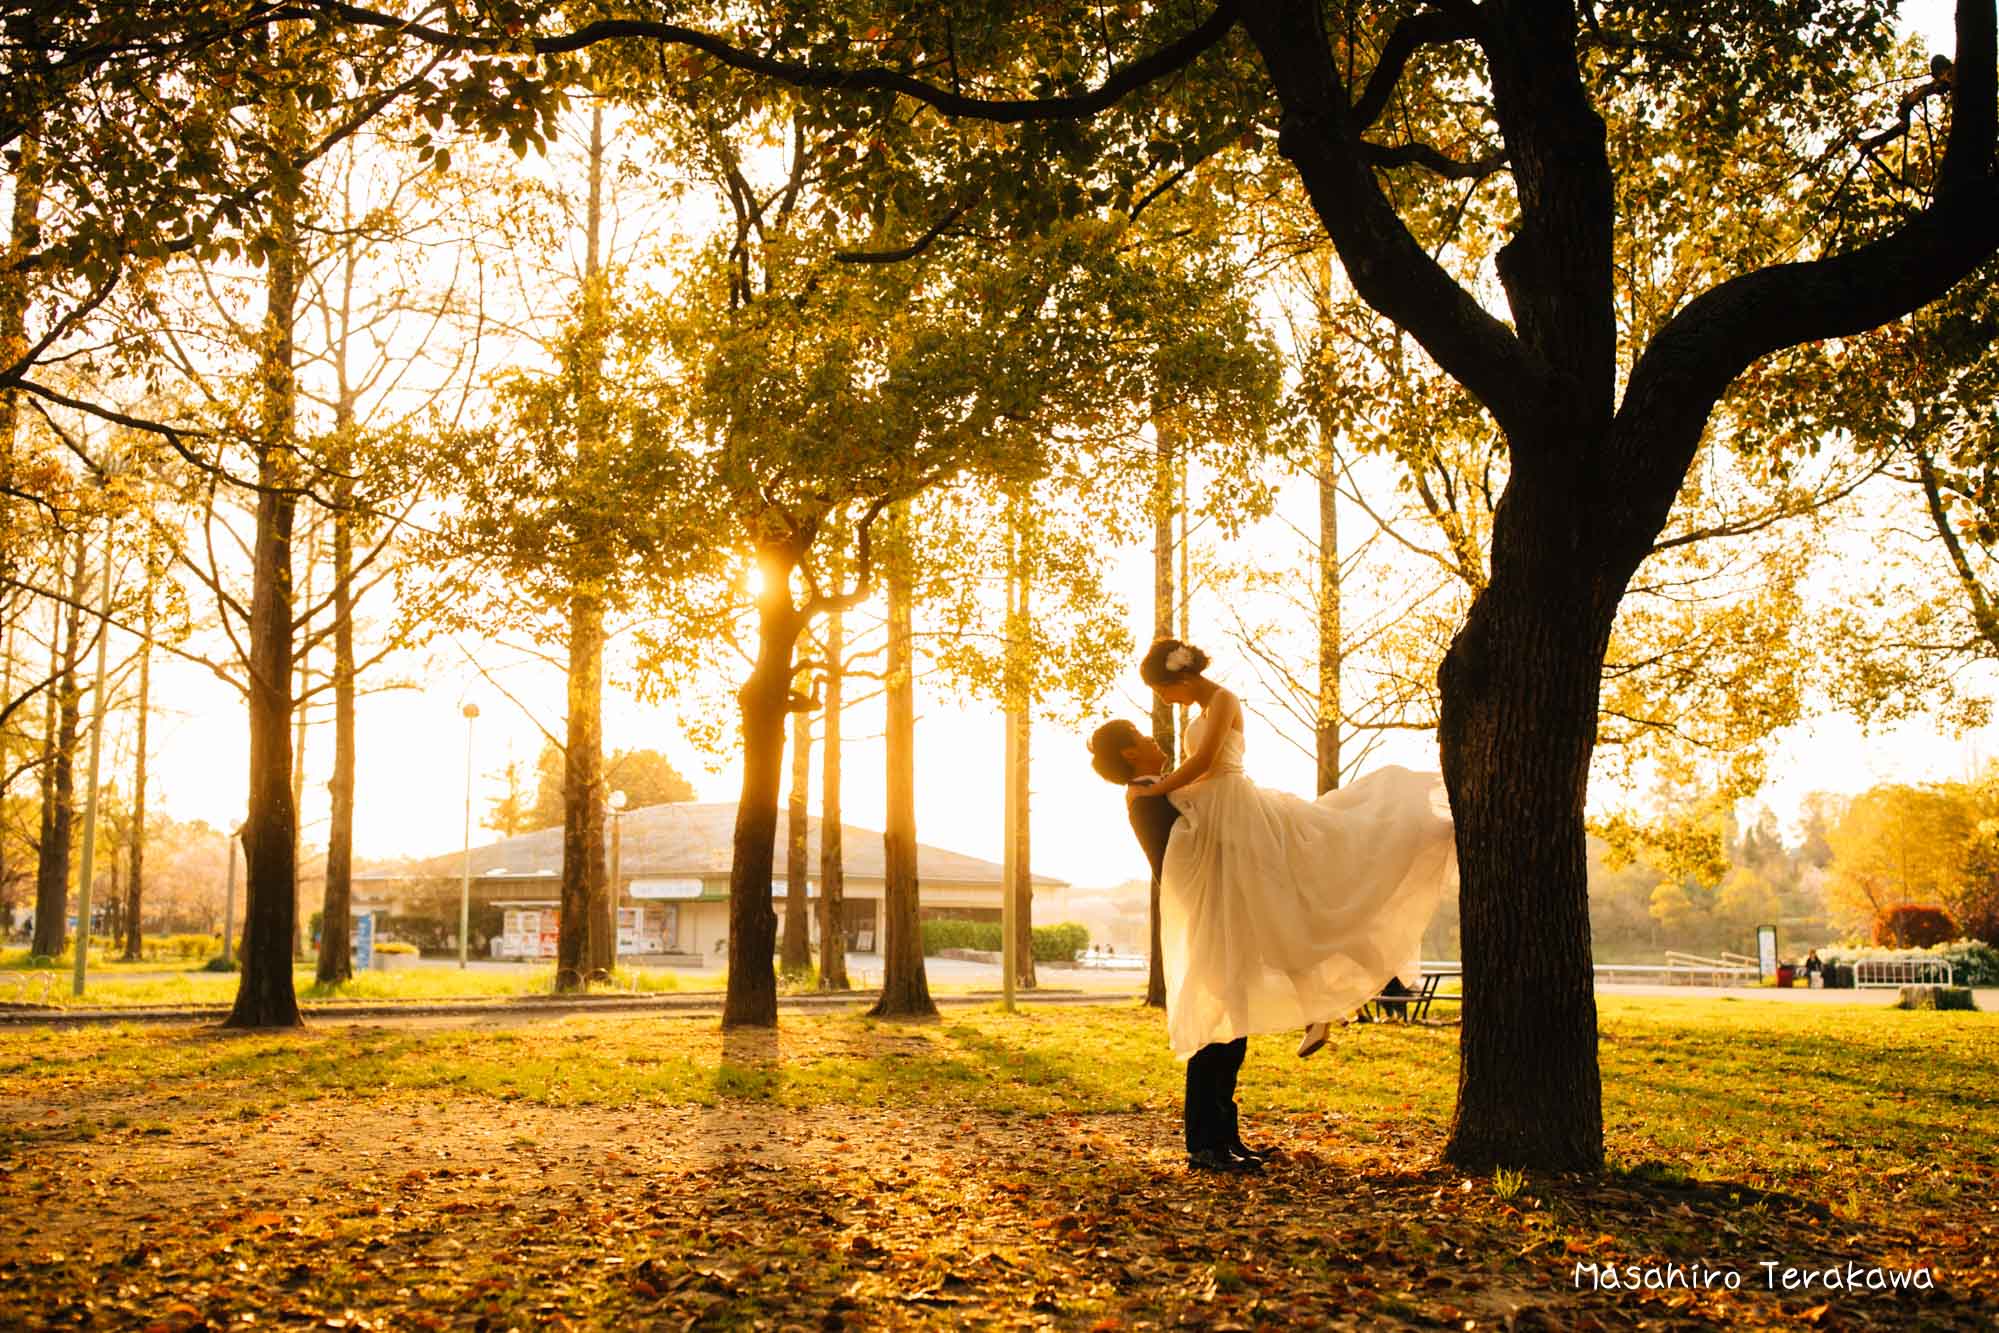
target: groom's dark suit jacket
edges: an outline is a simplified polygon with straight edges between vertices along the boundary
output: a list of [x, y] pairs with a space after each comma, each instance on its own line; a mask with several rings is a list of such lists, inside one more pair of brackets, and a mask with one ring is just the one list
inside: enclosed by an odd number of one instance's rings
[[1157, 885], [1163, 873], [1163, 860], [1173, 826], [1181, 816], [1177, 808], [1166, 796], [1140, 796], [1128, 802], [1128, 816], [1134, 832], [1149, 861], [1153, 884]]
[[[1246, 1052], [1246, 1039], [1238, 1038], [1233, 1041], [1208, 1045], [1192, 1056], [1187, 1063], [1184, 1111], [1187, 1151], [1222, 1150], [1239, 1141], [1238, 1113], [1234, 1098], [1236, 1079]], [[1128, 819], [1149, 861], [1155, 892], [1163, 873], [1163, 861], [1173, 827], [1180, 817], [1179, 810], [1166, 796], [1139, 796], [1128, 802]]]

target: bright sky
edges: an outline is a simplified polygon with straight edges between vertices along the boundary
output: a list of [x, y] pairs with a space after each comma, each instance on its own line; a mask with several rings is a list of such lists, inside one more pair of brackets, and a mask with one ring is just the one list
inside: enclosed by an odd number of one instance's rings
[[[421, 688], [368, 696], [359, 709], [356, 839], [360, 856], [427, 855], [457, 848], [464, 813], [467, 728], [458, 711], [468, 697], [482, 709], [471, 736], [475, 812], [500, 791], [495, 774], [512, 757], [531, 763], [542, 743], [533, 721], [484, 682], [446, 646]], [[170, 662], [155, 669], [156, 696], [171, 705], [153, 721], [155, 808], [224, 826], [239, 818], [244, 805], [246, 734], [242, 708], [232, 692], [196, 667]], [[919, 839], [997, 861], [1001, 852], [1002, 722], [990, 707], [920, 694], [917, 761]], [[1038, 723], [1033, 738], [1033, 858], [1036, 870], [1089, 887], [1137, 877], [1144, 865], [1127, 829], [1118, 792], [1090, 773], [1080, 732]], [[1999, 732], [1960, 740], [1917, 726], [1867, 738], [1848, 720], [1830, 720], [1799, 731], [1780, 748], [1764, 800], [1788, 820], [1808, 790], [1855, 791], [1882, 779], [1960, 776], [1981, 757], [1999, 754]], [[739, 793], [740, 766], [698, 754], [680, 735], [672, 709], [643, 707], [617, 687], [606, 696], [605, 748], [658, 748], [691, 778], [702, 800], [733, 801]], [[881, 722], [878, 706], [851, 710], [846, 721], [845, 814], [849, 823], [879, 829], [883, 814]], [[1310, 761], [1252, 716], [1247, 756], [1252, 772], [1265, 785], [1309, 792]], [[1141, 645], [1150, 638], [1150, 553], [1135, 549], [1117, 553], [1113, 588], [1130, 610], [1133, 639]], [[561, 731], [562, 682], [550, 668], [507, 667], [506, 686], [552, 730]], [[308, 737], [307, 843], [324, 843], [330, 731], [322, 725]], [[1230, 659], [1212, 607], [1195, 603], [1193, 638], [1215, 654], [1217, 678], [1240, 687], [1250, 685], [1249, 673]], [[1940, 50], [1950, 50], [1951, 10], [1946, 0], [1919, 0], [1908, 7], [1907, 25]], [[1436, 768], [1434, 737], [1401, 734], [1371, 760]], [[1100, 712], [1142, 719], [1150, 698], [1132, 670]], [[1301, 525], [1312, 524], [1309, 494], [1296, 487], [1283, 500]]]

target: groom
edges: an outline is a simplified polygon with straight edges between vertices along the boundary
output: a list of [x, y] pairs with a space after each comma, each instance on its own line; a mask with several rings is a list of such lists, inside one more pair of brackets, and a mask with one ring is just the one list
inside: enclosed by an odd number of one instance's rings
[[[1267, 1154], [1248, 1148], [1240, 1138], [1235, 1092], [1237, 1077], [1246, 1053], [1246, 1037], [1201, 1047], [1187, 1062], [1184, 1101], [1185, 1134], [1190, 1169], [1209, 1172], [1252, 1173], [1260, 1171]], [[1142, 795], [1142, 788], [1163, 773], [1167, 758], [1158, 744], [1129, 721], [1119, 719], [1101, 726], [1090, 739], [1094, 768], [1105, 779], [1127, 786], [1128, 820], [1150, 863], [1153, 891], [1157, 892], [1169, 839], [1180, 812], [1167, 797]]]

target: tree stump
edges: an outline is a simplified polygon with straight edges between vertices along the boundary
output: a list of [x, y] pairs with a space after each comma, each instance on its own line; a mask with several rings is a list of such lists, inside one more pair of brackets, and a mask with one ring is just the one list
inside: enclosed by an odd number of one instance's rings
[[1902, 986], [1896, 1008], [1904, 1010], [1975, 1010], [1972, 993], [1968, 987], [1945, 986], [1926, 984]]

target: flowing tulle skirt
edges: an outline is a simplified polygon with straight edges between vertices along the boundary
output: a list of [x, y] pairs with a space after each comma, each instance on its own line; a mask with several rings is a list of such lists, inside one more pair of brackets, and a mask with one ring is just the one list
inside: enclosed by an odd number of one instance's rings
[[1167, 986], [1169, 1040], [1183, 1059], [1208, 1043], [1259, 1033], [1290, 1030], [1349, 1014], [1394, 976], [1414, 977], [1422, 935], [1456, 871], [1453, 828], [1440, 775], [1387, 766], [1313, 801], [1255, 786], [1240, 770], [1217, 772], [1172, 794], [1184, 817], [1174, 827], [1164, 860], [1161, 901], [1162, 959]]

